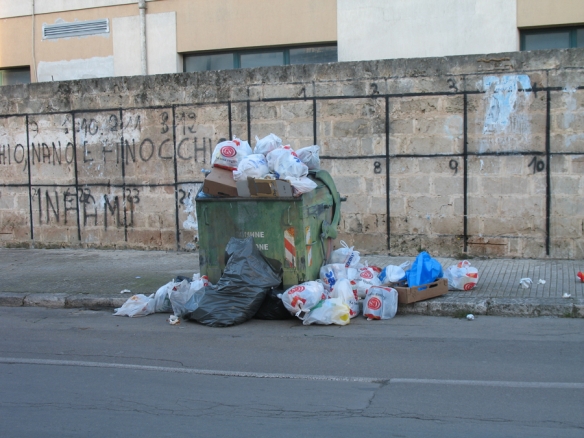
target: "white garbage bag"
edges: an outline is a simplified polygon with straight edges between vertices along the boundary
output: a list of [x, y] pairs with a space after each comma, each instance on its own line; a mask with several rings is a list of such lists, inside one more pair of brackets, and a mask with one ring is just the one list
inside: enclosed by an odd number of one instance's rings
[[154, 313], [161, 313], [172, 312], [172, 306], [169, 297], [169, 291], [174, 284], [173, 280], [158, 289], [154, 296]]
[[196, 292], [205, 287], [210, 285], [209, 281], [208, 276], [204, 275], [202, 276], [199, 274], [195, 273], [189, 286], [190, 291]]
[[290, 146], [282, 146], [270, 152], [267, 156], [268, 166], [270, 171], [274, 172], [279, 179], [296, 178], [306, 177], [308, 173], [308, 167], [300, 161], [296, 154]]
[[252, 154], [243, 158], [240, 162], [236, 170], [233, 171], [233, 177], [235, 181], [245, 180], [249, 177], [256, 178], [264, 178], [269, 172], [266, 157], [262, 154]]
[[332, 324], [341, 325], [347, 325], [350, 321], [350, 308], [339, 298], [330, 298], [321, 300], [316, 307], [315, 307], [307, 314], [303, 316], [303, 324], [306, 325], [315, 324], [328, 325]]
[[349, 248], [345, 241], [340, 240], [340, 243], [342, 247], [333, 251], [330, 257], [330, 263], [340, 263], [344, 264], [346, 268], [355, 267], [357, 266], [360, 260], [360, 252], [356, 251], [351, 247]]
[[309, 170], [320, 170], [320, 165], [319, 152], [320, 148], [317, 144], [312, 146], [305, 147], [296, 151], [299, 159], [305, 164], [306, 164]]
[[256, 145], [253, 151], [254, 154], [262, 154], [265, 156], [270, 152], [275, 149], [279, 148], [282, 144], [282, 140], [274, 134], [272, 133], [267, 136], [261, 139], [258, 138], [258, 136], [255, 137], [256, 141]]
[[192, 283], [185, 280], [173, 284], [169, 291], [169, 299], [171, 303], [174, 315], [180, 317], [195, 310], [198, 306], [198, 302], [195, 298], [196, 293], [202, 290], [206, 286], [210, 284], [207, 276], [201, 276], [198, 274], [194, 274]]
[[369, 290], [365, 298], [363, 306], [363, 316], [370, 320], [389, 319], [394, 317], [397, 311], [398, 303], [398, 294], [395, 289], [387, 287], [373, 286]]
[[378, 273], [373, 267], [365, 266], [358, 270], [358, 276], [354, 280], [357, 286], [358, 296], [360, 298], [365, 298], [366, 294], [367, 294], [369, 289], [374, 286], [380, 286], [381, 282], [378, 277]]
[[299, 195], [310, 192], [315, 189], [317, 185], [314, 181], [307, 177], [302, 177], [300, 178], [286, 178], [292, 186], [294, 190], [294, 195]]
[[467, 291], [473, 289], [478, 282], [478, 269], [470, 266], [470, 262], [465, 260], [451, 266], [444, 271], [444, 276], [448, 281], [449, 290], [463, 290]]
[[120, 316], [139, 317], [149, 315], [155, 313], [155, 301], [153, 297], [150, 297], [143, 294], [136, 294], [131, 297], [119, 308], [115, 309], [114, 316]]
[[335, 264], [329, 264], [321, 267], [320, 272], [320, 279], [324, 284], [325, 289], [330, 292], [334, 287], [337, 282], [342, 279], [348, 279], [348, 274], [347, 269], [344, 264], [337, 263]]
[[411, 262], [407, 261], [402, 264], [398, 266], [394, 265], [389, 265], [384, 268], [378, 276], [380, 280], [382, 285], [397, 283], [402, 280], [406, 278], [405, 268], [409, 266]]
[[350, 311], [350, 318], [353, 318], [359, 314], [359, 307], [357, 291], [356, 285], [348, 279], [340, 279], [335, 285], [333, 289], [329, 294], [329, 298], [339, 298], [343, 303], [349, 307]]
[[326, 296], [323, 285], [319, 282], [313, 281], [308, 281], [296, 286], [294, 286], [285, 291], [280, 297], [287, 310], [293, 315], [297, 315], [302, 312], [308, 312], [322, 300], [326, 298]]
[[239, 164], [243, 158], [253, 153], [247, 141], [243, 141], [239, 139], [235, 138], [231, 141], [225, 141], [217, 144], [212, 155], [211, 164], [215, 167], [223, 168], [229, 170], [237, 170]]

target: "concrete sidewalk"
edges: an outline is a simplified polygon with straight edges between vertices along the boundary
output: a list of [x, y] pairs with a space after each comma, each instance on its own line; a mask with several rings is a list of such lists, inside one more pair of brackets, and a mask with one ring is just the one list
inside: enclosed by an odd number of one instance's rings
[[[50, 250], [13, 249], [0, 248], [0, 263], [2, 267], [0, 290], [0, 306], [35, 306], [59, 308], [112, 308], [121, 306], [132, 294], [142, 293], [149, 295], [178, 275], [191, 276], [198, 271], [198, 253], [150, 251], [64, 249]], [[400, 307], [399, 313], [418, 314], [440, 316], [463, 316], [469, 313], [479, 315], [584, 317], [584, 284], [576, 277], [577, 271], [584, 271], [584, 260], [471, 259], [471, 264], [479, 269], [479, 281], [477, 287], [469, 292], [451, 291], [444, 296]], [[383, 267], [390, 264], [398, 265], [408, 260], [413, 261], [415, 257], [392, 257], [380, 255], [365, 255], [361, 257], [371, 265]], [[530, 277], [534, 281], [531, 289], [520, 288], [519, 279]], [[457, 261], [450, 258], [436, 258], [445, 269]], [[571, 298], [561, 298], [566, 292]], [[539, 279], [545, 280], [545, 284], [538, 284]], [[120, 294], [123, 289], [132, 292]]]

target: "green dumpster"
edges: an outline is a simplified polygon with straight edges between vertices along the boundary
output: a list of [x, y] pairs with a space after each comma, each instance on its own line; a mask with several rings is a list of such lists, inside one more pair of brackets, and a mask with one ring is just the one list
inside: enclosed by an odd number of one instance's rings
[[253, 197], [248, 198], [238, 197], [221, 198], [204, 196], [199, 192], [196, 198], [196, 208], [199, 230], [199, 254], [201, 274], [209, 277], [210, 282], [216, 283], [221, 276], [225, 266], [224, 254], [226, 245], [231, 237], [244, 238], [252, 235], [256, 244], [265, 257], [279, 261], [283, 267], [283, 287], [287, 288], [305, 281], [318, 279], [320, 268], [325, 262], [340, 219], [340, 197], [332, 179], [326, 170], [308, 174], [310, 178], [317, 183], [317, 188], [296, 198], [292, 197], [261, 198]]

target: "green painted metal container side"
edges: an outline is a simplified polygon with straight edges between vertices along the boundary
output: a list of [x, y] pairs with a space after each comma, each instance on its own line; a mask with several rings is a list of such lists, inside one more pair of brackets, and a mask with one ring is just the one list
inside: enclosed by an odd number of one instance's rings
[[323, 224], [331, 224], [334, 210], [340, 207], [340, 203], [336, 203], [329, 187], [317, 178], [311, 178], [318, 184], [316, 189], [297, 198], [211, 198], [197, 196], [196, 201], [196, 209], [199, 228], [199, 246], [200, 270], [202, 275], [207, 275], [212, 283], [216, 283], [221, 276], [225, 266], [225, 247], [231, 237], [243, 238], [251, 236], [264, 256], [269, 259], [275, 259], [283, 265], [283, 287], [287, 288], [305, 281], [318, 279], [319, 271], [326, 258], [327, 239], [321, 239]]

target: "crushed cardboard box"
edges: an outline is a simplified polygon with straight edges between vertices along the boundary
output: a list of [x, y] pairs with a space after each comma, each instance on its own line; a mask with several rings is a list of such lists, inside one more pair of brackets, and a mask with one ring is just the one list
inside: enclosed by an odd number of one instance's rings
[[231, 197], [238, 197], [236, 181], [233, 178], [233, 171], [220, 168], [213, 167], [210, 172], [206, 177], [204, 181], [202, 191], [207, 194], [212, 196]]
[[408, 304], [444, 295], [448, 292], [448, 281], [444, 277], [434, 282], [413, 287], [406, 287], [403, 283], [399, 283], [393, 286], [392, 286], [398, 293], [398, 304]]

